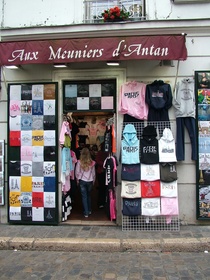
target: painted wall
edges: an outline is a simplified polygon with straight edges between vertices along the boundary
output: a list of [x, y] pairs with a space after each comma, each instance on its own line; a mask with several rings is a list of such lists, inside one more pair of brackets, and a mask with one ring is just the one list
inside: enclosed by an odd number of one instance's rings
[[[11, 0], [0, 0], [0, 14], [1, 28], [17, 28], [46, 26], [79, 24], [83, 23], [84, 9], [83, 0], [62, 0], [58, 1], [54, 0], [38, 0], [34, 1], [22, 0], [17, 1]], [[163, 0], [159, 1], [153, 0], [146, 0], [146, 15], [148, 20], [178, 19], [205, 18], [209, 18], [210, 3], [190, 4], [175, 4], [170, 0]]]

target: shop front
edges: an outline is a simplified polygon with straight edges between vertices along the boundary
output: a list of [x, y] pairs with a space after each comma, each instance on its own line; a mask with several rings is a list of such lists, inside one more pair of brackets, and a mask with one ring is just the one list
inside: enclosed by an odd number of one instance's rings
[[[143, 128], [152, 120], [156, 128], [156, 122], [160, 121], [159, 125], [164, 129], [166, 123], [170, 123], [171, 119], [148, 119], [148, 114], [137, 116], [133, 113], [134, 107], [125, 112], [122, 107], [122, 94], [126, 93], [133, 107], [132, 99], [142, 94], [140, 88], [123, 90], [131, 81], [141, 87], [152, 83], [156, 78], [148, 68], [144, 74], [143, 65], [157, 65], [161, 61], [172, 61], [186, 60], [187, 54], [184, 35], [169, 35], [165, 36], [149, 36], [52, 40], [17, 42], [1, 42], [0, 47], [1, 66], [17, 65], [21, 72], [10, 76], [8, 84], [8, 110], [7, 169], [8, 173], [7, 182], [8, 222], [14, 224], [48, 224], [55, 225], [61, 223], [77, 224], [122, 225], [122, 211], [121, 174], [123, 161], [121, 157], [123, 133], [126, 124], [134, 125], [139, 141], [143, 132]], [[85, 146], [90, 150], [94, 161], [103, 144], [107, 144], [104, 168], [106, 175], [106, 190], [104, 204], [99, 201], [100, 184], [97, 177], [92, 192], [92, 213], [86, 218], [83, 214], [83, 209], [80, 191], [74, 176], [74, 171], [80, 150]], [[68, 123], [71, 134], [70, 139], [71, 145], [64, 146], [62, 140], [62, 127], [64, 123]], [[122, 62], [125, 66], [118, 68], [98, 67], [101, 62]], [[63, 147], [69, 148], [70, 157], [68, 161], [71, 166], [63, 165]], [[138, 70], [138, 64], [142, 67], [139, 73], [128, 75], [133, 64]], [[115, 167], [111, 184], [107, 180], [112, 165]], [[61, 63], [68, 67], [53, 71], [53, 65], [62, 66]], [[111, 140], [112, 144], [108, 145], [110, 139], [107, 135], [112, 128]], [[71, 62], [80, 66], [74, 69], [70, 67]], [[173, 124], [170, 128], [175, 131]], [[163, 82], [170, 86], [170, 82]], [[110, 163], [110, 159], [117, 161]], [[143, 179], [139, 178], [139, 184]]]

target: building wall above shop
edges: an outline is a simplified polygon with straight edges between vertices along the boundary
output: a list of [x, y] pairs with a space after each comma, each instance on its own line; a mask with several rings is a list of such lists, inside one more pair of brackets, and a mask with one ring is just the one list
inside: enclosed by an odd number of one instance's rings
[[[0, 13], [1, 29], [12, 28], [22, 28], [29, 27], [50, 26], [73, 25], [77, 24], [90, 23], [87, 19], [87, 7], [84, 3], [87, 1], [91, 3], [96, 2], [101, 0], [63, 0], [59, 1], [53, 0], [39, 0], [33, 1], [21, 0], [17, 1], [9, 0], [0, 0], [0, 9], [3, 13]], [[196, 1], [184, 4], [180, 4], [171, 0], [163, 0], [159, 1], [153, 0], [139, 0], [139, 6], [144, 3], [145, 17], [139, 19], [142, 20], [169, 20], [192, 19], [205, 19], [209, 18], [210, 2]], [[119, 2], [123, 2], [126, 6], [129, 2], [134, 3], [134, 0], [125, 0], [121, 1], [115, 0], [103, 1], [104, 5], [102, 11], [107, 8], [113, 3], [113, 7]], [[138, 1], [138, 0], [135, 0], [135, 6]], [[103, 24], [103, 20], [99, 23]]]

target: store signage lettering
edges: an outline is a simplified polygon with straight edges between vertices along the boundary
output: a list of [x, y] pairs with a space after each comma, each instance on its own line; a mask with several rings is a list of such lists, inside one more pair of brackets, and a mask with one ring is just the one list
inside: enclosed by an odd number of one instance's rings
[[10, 62], [13, 62], [18, 59], [21, 61], [27, 61], [38, 60], [38, 51], [36, 52], [25, 52], [25, 50], [23, 49], [21, 50], [16, 50], [12, 52], [12, 58], [7, 60]]
[[121, 40], [118, 45], [118, 47], [114, 50], [113, 55], [113, 57], [118, 57], [122, 51], [125, 57], [132, 56], [130, 55], [135, 54], [138, 56], [156, 56], [163, 57], [168, 55], [169, 53], [168, 47], [164, 48], [159, 47], [155, 47], [154, 44], [148, 47], [143, 47], [142, 44], [135, 44], [127, 45], [125, 40]]
[[187, 57], [187, 52], [185, 44], [185, 37], [177, 35], [178, 36], [145, 36], [120, 38], [116, 37], [83, 39], [39, 41], [13, 42], [0, 42], [0, 65], [22, 64], [33, 63], [46, 63], [73, 62], [96, 61], [104, 61], [117, 59], [121, 60], [138, 59], [172, 59], [185, 60]]
[[[52, 46], [49, 46], [50, 52], [49, 60], [60, 59], [84, 58], [88, 58], [101, 57], [103, 54], [104, 49], [100, 49], [80, 50], [63, 50], [61, 47], [56, 51], [55, 52]], [[86, 48], [89, 46], [85, 45], [85, 49]]]

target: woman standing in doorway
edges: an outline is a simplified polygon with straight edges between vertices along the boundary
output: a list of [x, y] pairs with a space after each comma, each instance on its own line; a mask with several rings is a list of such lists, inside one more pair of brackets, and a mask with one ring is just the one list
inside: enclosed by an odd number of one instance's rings
[[95, 170], [95, 161], [92, 160], [90, 152], [88, 148], [84, 148], [81, 150], [80, 159], [77, 163], [76, 167], [75, 174], [77, 181], [78, 184], [80, 188], [82, 199], [83, 209], [84, 213], [84, 217], [87, 218], [91, 213], [91, 190], [92, 190], [96, 175]]

